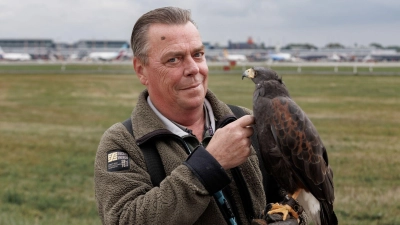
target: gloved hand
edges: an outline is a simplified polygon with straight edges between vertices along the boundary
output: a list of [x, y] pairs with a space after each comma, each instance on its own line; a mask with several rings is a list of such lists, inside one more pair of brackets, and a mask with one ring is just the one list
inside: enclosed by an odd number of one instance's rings
[[297, 219], [296, 219], [291, 215], [289, 214], [286, 219], [287, 220], [283, 221], [283, 215], [281, 214], [270, 214], [266, 213], [271, 209], [271, 205], [273, 204], [268, 204], [265, 210], [263, 210], [257, 219], [253, 219], [252, 224], [253, 225], [298, 225]]
[[267, 215], [263, 218], [257, 219], [253, 219], [252, 224], [253, 225], [298, 225], [297, 219], [296, 219], [290, 215], [288, 215], [288, 217], [284, 222], [281, 214], [270, 214], [272, 215], [266, 214]]
[[[266, 224], [275, 225], [299, 225], [299, 224], [298, 220], [289, 213], [285, 221], [283, 221], [283, 215], [280, 213], [268, 214], [268, 213], [272, 208], [272, 204], [268, 204], [265, 209], [260, 214], [257, 218], [253, 219], [252, 224], [253, 225], [268, 225]], [[308, 224], [307, 223], [307, 221], [303, 214], [303, 208], [299, 205], [297, 201], [290, 197], [286, 196], [285, 196], [284, 200], [279, 204], [284, 205], [289, 205], [300, 217], [299, 216], [300, 225]]]

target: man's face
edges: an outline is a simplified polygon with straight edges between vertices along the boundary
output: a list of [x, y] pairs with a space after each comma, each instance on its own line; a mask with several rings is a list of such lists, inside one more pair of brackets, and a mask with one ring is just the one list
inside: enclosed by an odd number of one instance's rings
[[[139, 61], [134, 62], [135, 69], [142, 84], [146, 85], [152, 101], [161, 112], [173, 107], [180, 110], [189, 110], [197, 107], [202, 106], [207, 88], [208, 69], [204, 54], [204, 49], [200, 35], [197, 29], [191, 22], [184, 25], [176, 25], [154, 24], [150, 26], [148, 33], [149, 46], [148, 57], [148, 64], [144, 66]], [[137, 64], [141, 65], [139, 68]]]

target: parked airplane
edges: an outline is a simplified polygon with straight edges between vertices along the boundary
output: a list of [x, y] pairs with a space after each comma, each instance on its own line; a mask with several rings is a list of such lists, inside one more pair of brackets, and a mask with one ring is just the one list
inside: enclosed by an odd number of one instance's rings
[[288, 62], [292, 62], [297, 60], [297, 59], [293, 57], [290, 53], [285, 53], [281, 52], [281, 48], [279, 44], [278, 43], [275, 47], [275, 52], [273, 53], [268, 54], [268, 59], [271, 61]]
[[303, 60], [310, 61], [316, 61], [333, 62], [338, 62], [345, 59], [346, 57], [345, 55], [341, 54], [341, 55], [334, 53], [315, 52], [310, 52], [312, 53], [304, 53], [299, 55], [298, 57]]
[[26, 53], [5, 53], [0, 46], [0, 59], [2, 59], [10, 61], [27, 61], [32, 59], [31, 55], [30, 55]]
[[387, 61], [399, 61], [400, 59], [400, 54], [398, 53], [394, 50], [382, 50], [380, 51], [374, 51], [369, 54], [363, 58], [363, 61], [366, 62], [370, 62]]
[[118, 52], [93, 52], [88, 55], [88, 58], [92, 60], [109, 61], [116, 60], [120, 59], [127, 54], [127, 50], [129, 46], [126, 44], [124, 44]]
[[291, 54], [287, 53], [277, 53], [273, 54], [269, 54], [269, 58], [273, 61], [292, 61], [292, 57]]
[[248, 60], [246, 56], [247, 55], [237, 54], [229, 54], [227, 50], [225, 49], [223, 52], [224, 55], [224, 59], [228, 61], [243, 62], [247, 62]]

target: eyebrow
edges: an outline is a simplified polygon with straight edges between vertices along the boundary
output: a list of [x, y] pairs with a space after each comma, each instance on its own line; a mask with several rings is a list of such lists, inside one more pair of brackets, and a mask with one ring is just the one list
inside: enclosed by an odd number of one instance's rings
[[[183, 56], [185, 54], [184, 51], [171, 51], [169, 52], [163, 56], [164, 59], [177, 56]], [[204, 51], [205, 48], [204, 45], [200, 45], [202, 46], [197, 47], [193, 50], [191, 54], [194, 52]]]
[[205, 48], [204, 45], [200, 45], [202, 46], [195, 48], [194, 52], [204, 51]]

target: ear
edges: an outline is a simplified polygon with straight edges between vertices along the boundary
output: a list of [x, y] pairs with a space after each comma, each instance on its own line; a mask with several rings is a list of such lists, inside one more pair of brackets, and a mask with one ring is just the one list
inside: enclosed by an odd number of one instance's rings
[[142, 84], [145, 85], [149, 84], [148, 83], [147, 75], [146, 75], [144, 71], [145, 69], [143, 63], [136, 57], [134, 57], [133, 60], [133, 66], [137, 76]]

